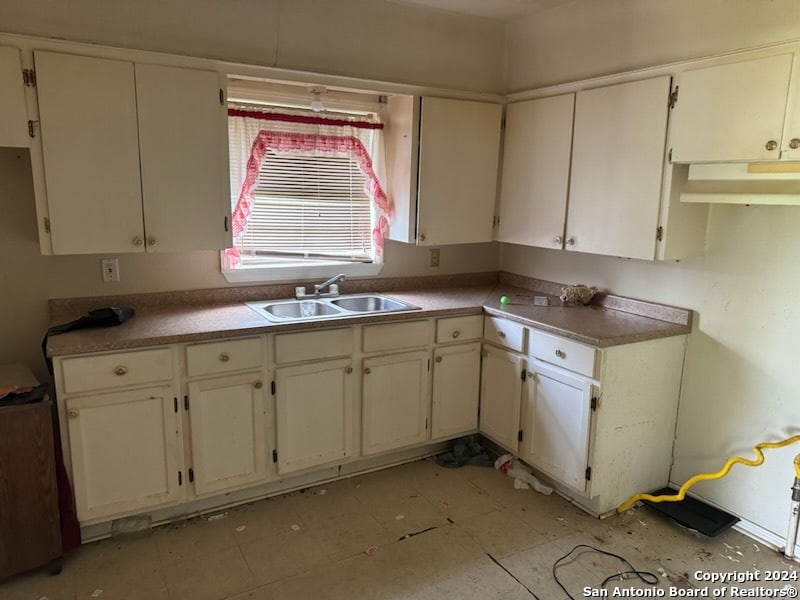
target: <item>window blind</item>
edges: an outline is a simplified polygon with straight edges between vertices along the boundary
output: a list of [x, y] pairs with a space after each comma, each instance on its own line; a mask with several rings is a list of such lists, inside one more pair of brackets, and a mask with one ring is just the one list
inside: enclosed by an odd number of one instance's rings
[[239, 247], [242, 258], [264, 256], [330, 257], [347, 260], [371, 261], [371, 202], [365, 191], [365, 178], [357, 163], [345, 156], [314, 156], [268, 151], [261, 165], [250, 216]]

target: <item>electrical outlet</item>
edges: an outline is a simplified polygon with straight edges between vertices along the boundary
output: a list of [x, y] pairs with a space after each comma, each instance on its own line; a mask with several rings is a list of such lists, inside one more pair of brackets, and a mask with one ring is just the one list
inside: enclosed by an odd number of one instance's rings
[[102, 281], [105, 283], [118, 282], [120, 281], [119, 272], [118, 259], [101, 259]]
[[429, 266], [432, 267], [439, 267], [440, 261], [440, 251], [437, 247], [429, 250], [429, 259], [430, 257]]

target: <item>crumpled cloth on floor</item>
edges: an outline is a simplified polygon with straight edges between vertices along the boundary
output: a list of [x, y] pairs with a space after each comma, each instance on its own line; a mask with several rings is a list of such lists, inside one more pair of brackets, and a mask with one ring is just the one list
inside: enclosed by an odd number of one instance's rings
[[441, 454], [436, 457], [436, 463], [440, 466], [450, 468], [455, 468], [467, 465], [493, 467], [493, 462], [484, 449], [477, 441], [476, 436], [472, 435], [456, 439], [453, 443], [453, 447], [452, 451]]

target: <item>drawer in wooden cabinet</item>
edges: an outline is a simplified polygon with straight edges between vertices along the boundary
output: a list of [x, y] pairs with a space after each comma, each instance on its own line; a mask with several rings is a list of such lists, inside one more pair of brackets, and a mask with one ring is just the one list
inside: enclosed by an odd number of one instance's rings
[[353, 352], [353, 330], [349, 328], [334, 329], [282, 334], [275, 335], [275, 362], [279, 364], [286, 363], [344, 356], [350, 356]]
[[61, 362], [64, 389], [65, 393], [77, 393], [103, 389], [153, 383], [173, 379], [173, 354], [169, 347], [144, 350], [63, 358]]
[[596, 349], [591, 346], [565, 338], [533, 330], [530, 333], [529, 354], [538, 359], [590, 377], [594, 376]]
[[191, 377], [237, 371], [248, 369], [258, 369], [264, 364], [263, 345], [260, 337], [253, 337], [192, 344], [186, 346], [186, 361], [187, 375]]
[[431, 325], [429, 321], [417, 321], [370, 325], [363, 326], [363, 352], [373, 352], [411, 348], [426, 346], [429, 342]]
[[486, 317], [484, 323], [484, 340], [492, 344], [508, 348], [517, 352], [525, 352], [526, 327], [518, 323], [510, 321], [505, 319], [493, 317]]
[[467, 340], [479, 339], [482, 335], [483, 315], [470, 315], [468, 316], [441, 318], [436, 321], [436, 343], [443, 343]]

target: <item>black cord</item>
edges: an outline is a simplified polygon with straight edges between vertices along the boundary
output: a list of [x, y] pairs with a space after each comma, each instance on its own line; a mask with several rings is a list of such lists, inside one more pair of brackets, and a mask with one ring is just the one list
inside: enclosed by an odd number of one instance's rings
[[596, 548], [586, 544], [579, 544], [574, 547], [566, 554], [555, 561], [552, 568], [552, 574], [554, 579], [559, 586], [570, 600], [576, 600], [567, 590], [558, 578], [556, 572], [559, 567], [561, 562], [567, 559], [577, 550], [582, 548], [615, 558], [621, 561], [630, 568], [630, 570], [612, 575], [608, 577], [601, 583], [600, 587], [604, 587], [610, 581], [617, 578], [624, 579], [629, 575], [637, 577], [643, 582], [650, 585], [656, 585], [659, 580], [657, 576], [650, 572], [636, 570], [630, 562], [622, 556]]

